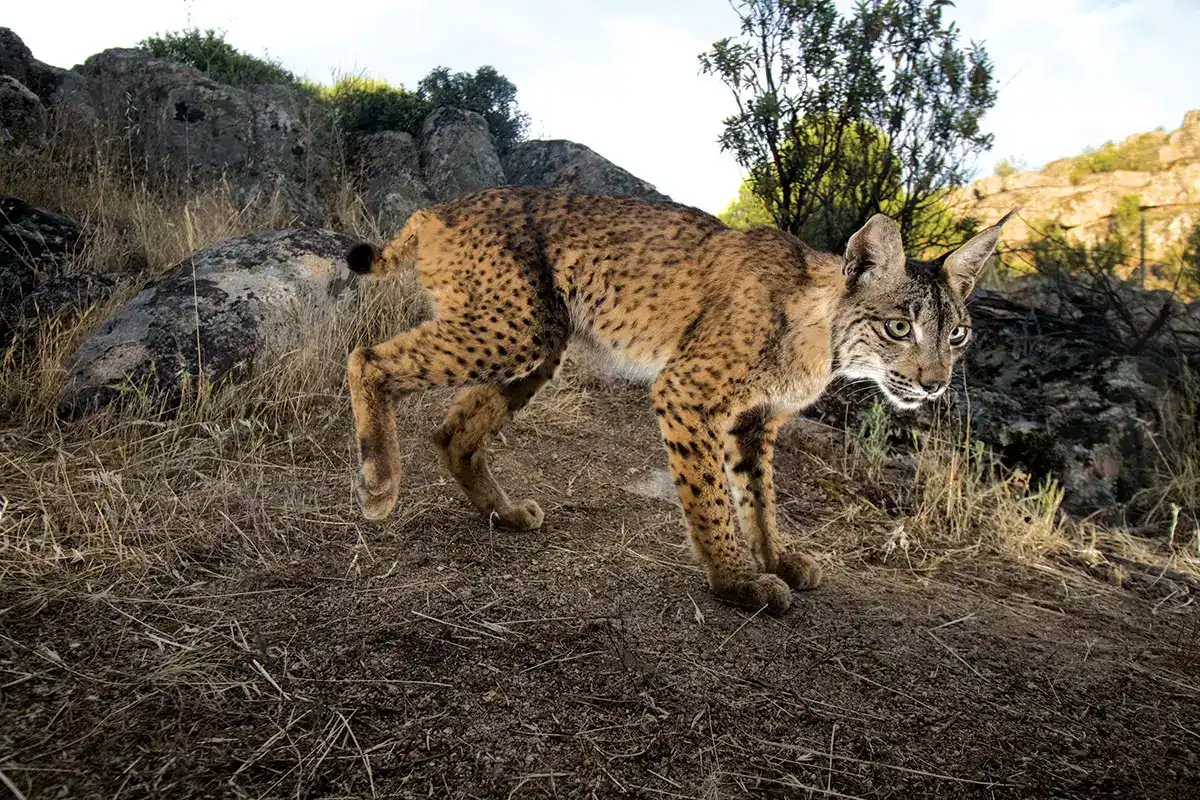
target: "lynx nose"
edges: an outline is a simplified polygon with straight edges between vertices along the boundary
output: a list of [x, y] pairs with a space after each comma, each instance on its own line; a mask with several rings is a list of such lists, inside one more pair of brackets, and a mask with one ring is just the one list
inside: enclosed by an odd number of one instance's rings
[[946, 381], [935, 380], [933, 381], [923, 381], [919, 383], [922, 389], [930, 395], [934, 395], [939, 393], [946, 387], [947, 383]]

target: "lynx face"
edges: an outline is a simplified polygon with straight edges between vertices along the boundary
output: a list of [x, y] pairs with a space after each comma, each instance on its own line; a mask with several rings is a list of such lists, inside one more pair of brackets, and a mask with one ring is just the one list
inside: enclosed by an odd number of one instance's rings
[[985, 261], [993, 253], [1004, 219], [976, 235], [958, 249], [929, 262], [904, 257], [898, 226], [888, 218], [878, 214], [850, 239], [845, 256], [846, 290], [839, 302], [833, 329], [834, 362], [837, 373], [846, 378], [873, 381], [896, 408], [911, 409], [941, 396], [948, 387], [953, 363], [971, 339], [971, 322], [964, 303]]

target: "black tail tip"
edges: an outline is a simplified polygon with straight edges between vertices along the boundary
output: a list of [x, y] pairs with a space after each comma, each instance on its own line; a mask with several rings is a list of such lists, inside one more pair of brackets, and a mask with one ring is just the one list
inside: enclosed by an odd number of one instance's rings
[[378, 249], [368, 242], [361, 242], [352, 246], [346, 253], [346, 260], [348, 268], [356, 274], [365, 274], [370, 272], [372, 266], [378, 257]]

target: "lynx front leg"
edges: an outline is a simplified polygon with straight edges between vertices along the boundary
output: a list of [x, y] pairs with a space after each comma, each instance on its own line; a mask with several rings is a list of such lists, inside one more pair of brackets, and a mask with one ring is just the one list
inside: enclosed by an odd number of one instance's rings
[[762, 570], [779, 575], [792, 589], [802, 590], [818, 587], [822, 577], [818, 564], [808, 556], [787, 551], [778, 533], [773, 480], [773, 447], [779, 429], [787, 419], [785, 415], [772, 414], [766, 407], [758, 407], [742, 413], [729, 431], [726, 454], [727, 475], [737, 504], [742, 531], [750, 543], [751, 551]]
[[766, 606], [772, 613], [783, 613], [791, 604], [791, 592], [786, 583], [774, 574], [761, 574], [750, 566], [743, 542], [736, 532], [732, 517], [732, 510], [722, 473], [722, 437], [727, 425], [724, 415], [702, 400], [706, 394], [664, 372], [655, 385], [654, 402], [676, 486], [686, 517], [693, 546], [707, 568], [710, 587], [719, 598], [740, 606], [757, 609]]

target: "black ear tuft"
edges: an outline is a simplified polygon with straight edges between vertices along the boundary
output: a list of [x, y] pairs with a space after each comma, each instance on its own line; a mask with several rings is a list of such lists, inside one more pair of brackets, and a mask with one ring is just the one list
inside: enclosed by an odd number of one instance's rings
[[367, 274], [378, 256], [378, 250], [368, 242], [361, 242], [352, 246], [346, 254], [346, 261], [349, 269], [356, 274]]

